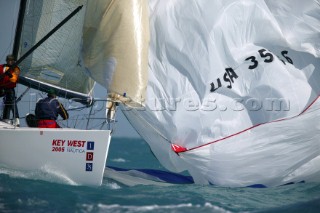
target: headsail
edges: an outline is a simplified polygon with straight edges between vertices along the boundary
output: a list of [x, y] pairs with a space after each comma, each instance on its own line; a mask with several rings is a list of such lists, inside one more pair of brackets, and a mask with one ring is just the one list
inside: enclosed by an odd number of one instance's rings
[[85, 8], [86, 0], [65, 1], [61, 0], [42, 0], [36, 1], [26, 0], [24, 16], [21, 29], [21, 32], [16, 32], [20, 35], [18, 55], [20, 57], [25, 53], [44, 37], [62, 21], [67, 16], [80, 5], [84, 5], [84, 8], [75, 15], [52, 35], [29, 56], [19, 64], [22, 69], [20, 83], [30, 86], [39, 90], [46, 91], [48, 87], [56, 87], [59, 91], [59, 95], [63, 97], [80, 99], [78, 101], [88, 104], [91, 98], [92, 89], [94, 85], [94, 81], [88, 75], [85, 67], [82, 62], [82, 56], [81, 52], [82, 46], [82, 35], [85, 12]]
[[147, 0], [98, 0], [94, 1], [88, 1], [87, 13], [85, 22], [84, 35], [84, 57], [85, 65], [89, 68], [93, 79], [108, 89], [109, 97], [115, 101], [120, 101], [131, 106], [140, 106], [144, 104], [147, 80], [148, 77], [147, 72], [149, 36], [148, 4]]
[[[245, 186], [255, 184], [263, 184], [269, 186], [279, 185], [294, 181], [301, 181], [320, 174], [319, 156], [320, 148], [318, 141], [319, 131], [317, 131], [320, 114], [316, 112], [316, 100], [320, 93], [320, 5], [318, 0], [299, 1], [285, 0], [249, 0], [243, 1], [233, 0], [173, 1], [149, 0], [151, 38], [149, 52], [149, 78], [145, 111], [137, 110], [124, 111], [131, 123], [149, 144], [153, 152], [164, 166], [173, 171], [179, 172], [187, 169], [197, 182], [233, 186]], [[176, 152], [187, 151], [177, 155], [171, 148], [172, 143], [176, 145]], [[311, 110], [315, 110], [312, 116], [304, 115]], [[308, 175], [301, 171], [311, 169]]]

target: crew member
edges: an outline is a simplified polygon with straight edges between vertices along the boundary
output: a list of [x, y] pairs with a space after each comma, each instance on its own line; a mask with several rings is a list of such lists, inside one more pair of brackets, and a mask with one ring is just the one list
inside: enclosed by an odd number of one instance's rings
[[38, 127], [41, 128], [60, 128], [56, 121], [59, 115], [65, 120], [69, 118], [69, 117], [68, 113], [64, 107], [56, 98], [56, 93], [54, 89], [49, 89], [47, 97], [39, 100], [36, 105], [35, 112], [36, 117], [38, 120]]
[[16, 65], [15, 64], [15, 59], [14, 55], [7, 55], [6, 60], [6, 64], [4, 64], [0, 65], [0, 93], [5, 97], [3, 98], [4, 106], [2, 118], [5, 122], [10, 122], [10, 112], [12, 112], [13, 116], [14, 123], [16, 126], [20, 126], [18, 108], [17, 109], [16, 99], [15, 89], [20, 73], [20, 68]]

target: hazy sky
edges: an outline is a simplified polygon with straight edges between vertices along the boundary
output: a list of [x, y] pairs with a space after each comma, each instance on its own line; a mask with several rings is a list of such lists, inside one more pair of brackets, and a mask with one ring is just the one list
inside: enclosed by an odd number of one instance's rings
[[[13, 45], [17, 15], [19, 8], [20, 0], [0, 0], [0, 6], [1, 10], [0, 15], [0, 55], [0, 64], [5, 63], [5, 58], [7, 54], [11, 53]], [[140, 137], [134, 129], [127, 120], [123, 114], [120, 110], [118, 110], [117, 119], [117, 124], [116, 129], [113, 135], [115, 137]], [[100, 98], [104, 98], [106, 93], [105, 89], [98, 85], [95, 89], [95, 94], [99, 94]], [[24, 106], [18, 105], [18, 108], [22, 108]], [[23, 115], [19, 115], [22, 117]]]

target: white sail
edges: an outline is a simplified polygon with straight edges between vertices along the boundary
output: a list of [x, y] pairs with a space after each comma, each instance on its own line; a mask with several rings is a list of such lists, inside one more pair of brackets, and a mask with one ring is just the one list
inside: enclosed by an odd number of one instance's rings
[[244, 0], [225, 0], [177, 1], [149, 0], [150, 42], [148, 59], [149, 73], [145, 110], [124, 109], [126, 116], [139, 133], [149, 144], [153, 152], [163, 165], [171, 171], [180, 172], [187, 170], [193, 177], [197, 183], [230, 186], [245, 186], [257, 184], [271, 186], [314, 179], [319, 181], [320, 174], [319, 111], [318, 97], [320, 90], [320, 4], [318, 0], [301, 1], [297, 0]]
[[108, 89], [109, 97], [114, 100], [120, 99], [128, 105], [133, 106], [140, 106], [144, 104], [147, 82], [147, 62], [149, 39], [148, 7], [147, 0], [96, 0], [94, 1], [88, 1], [87, 13], [85, 21], [84, 32], [84, 61], [91, 73], [93, 79]]

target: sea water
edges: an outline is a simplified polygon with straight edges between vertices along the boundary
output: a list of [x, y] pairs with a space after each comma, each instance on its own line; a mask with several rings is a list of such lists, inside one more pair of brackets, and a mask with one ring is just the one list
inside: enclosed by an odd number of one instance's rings
[[[42, 173], [26, 173], [5, 169], [0, 169], [0, 212], [111, 212], [115, 213], [128, 212], [193, 212], [275, 212], [320, 212], [320, 183], [302, 183], [270, 188], [235, 188], [189, 184], [166, 184], [146, 179], [125, 173], [109, 172], [110, 168], [106, 170], [102, 186], [98, 187], [90, 187], [69, 185], [63, 182], [56, 183], [54, 177], [48, 177]], [[106, 166], [127, 169], [142, 169], [165, 170], [155, 158], [145, 142], [141, 139], [129, 139], [113, 138]]]

